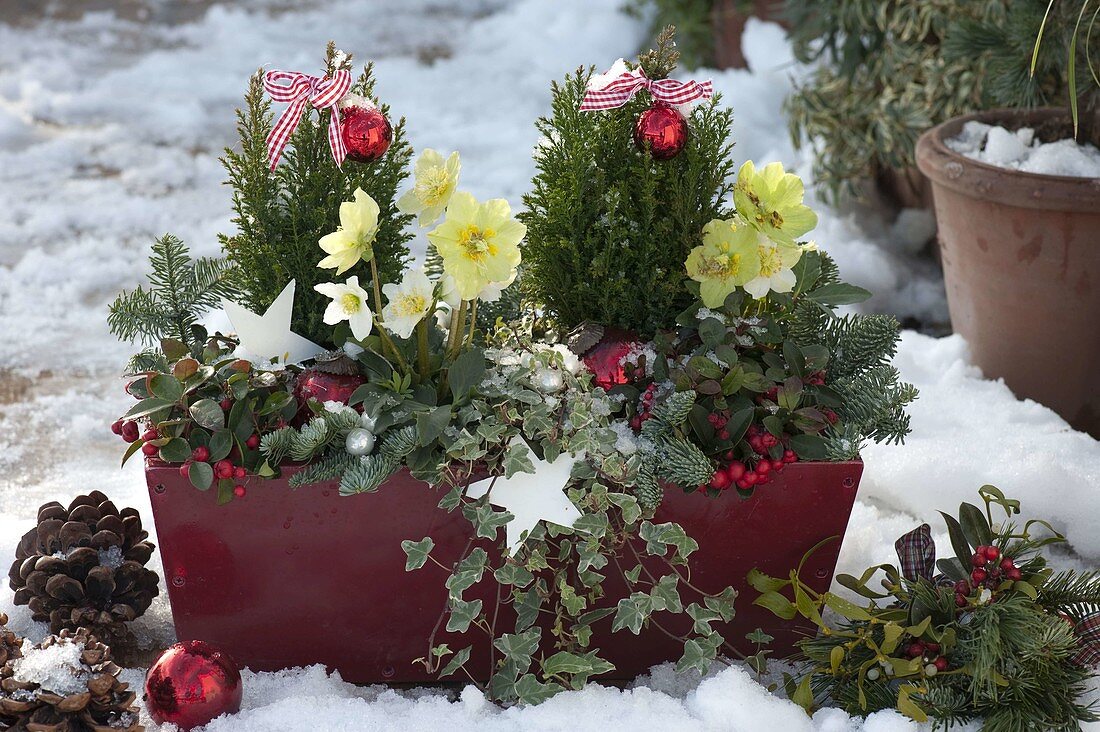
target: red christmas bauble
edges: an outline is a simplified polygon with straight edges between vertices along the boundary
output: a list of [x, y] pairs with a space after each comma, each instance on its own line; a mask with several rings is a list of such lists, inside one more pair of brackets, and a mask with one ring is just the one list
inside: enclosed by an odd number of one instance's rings
[[145, 703], [152, 719], [159, 724], [173, 723], [185, 731], [205, 725], [222, 714], [233, 714], [239, 711], [243, 693], [240, 673], [234, 661], [227, 655], [203, 641], [194, 640], [178, 643], [168, 648], [149, 669], [145, 682]]
[[594, 375], [594, 384], [607, 390], [617, 385], [627, 383], [628, 379], [622, 361], [636, 347], [637, 339], [632, 333], [608, 327], [599, 343], [583, 355], [583, 363]]
[[392, 141], [392, 129], [389, 122], [379, 109], [356, 106], [347, 106], [340, 110], [341, 120], [340, 131], [347, 150], [347, 158], [357, 162], [371, 162], [379, 159], [388, 149]]
[[665, 160], [677, 156], [684, 148], [688, 138], [688, 124], [684, 117], [675, 109], [666, 103], [657, 101], [648, 109], [641, 113], [636, 121], [633, 136], [638, 147], [645, 150], [648, 142], [650, 155], [657, 160]]
[[365, 378], [356, 374], [334, 374], [312, 369], [306, 369], [299, 374], [295, 386], [295, 394], [300, 405], [305, 407], [310, 399], [314, 399], [323, 403], [331, 401], [347, 404], [355, 390], [366, 382]]

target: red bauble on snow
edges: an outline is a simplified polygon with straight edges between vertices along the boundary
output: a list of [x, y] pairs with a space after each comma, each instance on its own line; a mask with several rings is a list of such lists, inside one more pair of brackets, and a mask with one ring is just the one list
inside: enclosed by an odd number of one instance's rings
[[635, 347], [638, 341], [630, 332], [607, 328], [598, 344], [582, 355], [585, 366], [595, 375], [594, 384], [607, 390], [617, 385], [627, 383], [628, 379], [622, 361]]
[[372, 162], [379, 159], [388, 149], [392, 141], [392, 129], [390, 123], [378, 108], [368, 106], [348, 105], [340, 108], [340, 132], [347, 151], [347, 157], [356, 162]]
[[358, 374], [335, 374], [313, 369], [306, 369], [301, 372], [295, 383], [295, 394], [300, 405], [305, 407], [311, 398], [323, 403], [331, 401], [347, 404], [355, 390], [360, 386], [365, 383], [366, 379]]
[[666, 160], [676, 156], [684, 149], [688, 138], [688, 124], [684, 117], [674, 108], [666, 103], [657, 101], [648, 109], [641, 113], [636, 121], [633, 135], [635, 143], [643, 150], [648, 149], [652, 157], [657, 160]]
[[185, 731], [205, 725], [220, 715], [236, 713], [240, 709], [243, 691], [239, 669], [230, 657], [203, 641], [194, 640], [178, 643], [168, 648], [149, 669], [145, 682], [145, 703], [152, 719], [159, 724], [173, 723]]

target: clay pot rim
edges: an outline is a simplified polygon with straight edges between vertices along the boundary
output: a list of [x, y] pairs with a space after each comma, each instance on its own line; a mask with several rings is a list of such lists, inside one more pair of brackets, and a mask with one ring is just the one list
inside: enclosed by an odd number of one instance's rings
[[[1100, 178], [1040, 174], [999, 167], [965, 157], [947, 146], [945, 140], [957, 136], [966, 122], [975, 121], [1009, 127], [1033, 126], [1053, 118], [1069, 118], [1068, 110], [1061, 108], [1042, 108], [1033, 110], [997, 109], [955, 117], [928, 130], [917, 140], [916, 155], [918, 168], [935, 183], [971, 198], [998, 201], [1008, 205], [1026, 208], [1065, 211], [1093, 210], [1100, 207]], [[962, 165], [962, 173], [953, 177], [945, 171], [949, 164]]]

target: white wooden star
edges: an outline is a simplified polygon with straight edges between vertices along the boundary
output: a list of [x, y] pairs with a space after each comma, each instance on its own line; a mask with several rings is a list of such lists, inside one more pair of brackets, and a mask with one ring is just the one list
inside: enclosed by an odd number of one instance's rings
[[467, 496], [476, 499], [490, 493], [489, 502], [510, 512], [515, 517], [506, 524], [506, 532], [508, 553], [514, 553], [532, 529], [542, 520], [570, 528], [583, 515], [564, 492], [574, 465], [585, 458], [583, 453], [573, 456], [563, 452], [552, 463], [541, 459], [531, 451], [531, 458], [535, 469], [534, 473], [516, 473], [510, 478], [499, 476], [474, 483], [467, 488]]
[[291, 280], [262, 316], [254, 313], [236, 303], [224, 299], [221, 303], [240, 341], [241, 347], [251, 356], [261, 359], [285, 358], [284, 363], [299, 363], [322, 354], [326, 349], [291, 331], [290, 328], [296, 282]]

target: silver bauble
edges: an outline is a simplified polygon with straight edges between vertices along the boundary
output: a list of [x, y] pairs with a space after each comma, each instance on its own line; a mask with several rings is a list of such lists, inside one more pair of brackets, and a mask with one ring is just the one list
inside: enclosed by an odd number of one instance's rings
[[534, 387], [544, 394], [552, 394], [561, 390], [564, 386], [564, 378], [559, 370], [546, 368], [541, 369], [533, 376]]
[[370, 454], [374, 448], [376, 440], [375, 435], [367, 429], [361, 428], [355, 428], [348, 433], [345, 444], [347, 453], [357, 456], [362, 456]]

